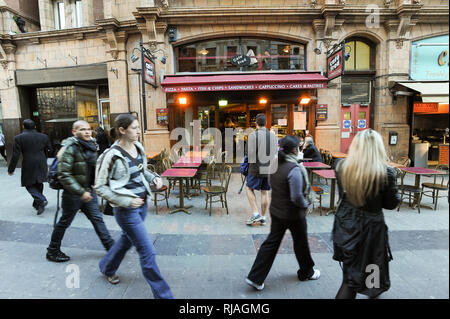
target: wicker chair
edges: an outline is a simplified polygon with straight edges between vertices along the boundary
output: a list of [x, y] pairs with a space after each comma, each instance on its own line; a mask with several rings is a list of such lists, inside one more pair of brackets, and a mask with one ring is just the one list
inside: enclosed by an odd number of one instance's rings
[[[208, 209], [208, 202], [209, 200], [209, 214], [211, 217], [212, 209], [212, 203], [221, 202], [222, 208], [226, 207], [227, 215], [229, 214], [227, 202], [227, 197], [226, 197], [231, 176], [232, 172], [232, 168], [229, 164], [224, 167], [224, 170], [219, 172], [220, 186], [209, 186], [201, 187], [206, 194], [206, 204], [205, 209]], [[220, 199], [213, 201], [213, 197], [220, 197]]]

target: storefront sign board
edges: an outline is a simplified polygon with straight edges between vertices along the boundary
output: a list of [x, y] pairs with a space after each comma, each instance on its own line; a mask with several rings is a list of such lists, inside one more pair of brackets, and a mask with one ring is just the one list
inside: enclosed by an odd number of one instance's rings
[[235, 55], [237, 56], [233, 56], [230, 61], [231, 63], [232, 64], [239, 67], [249, 66], [251, 62], [251, 58], [245, 55]]
[[340, 50], [333, 54], [327, 58], [327, 71], [328, 79], [331, 80], [340, 76], [343, 75], [344, 68], [343, 49], [340, 49]]
[[424, 39], [413, 42], [411, 48], [411, 65], [410, 76], [412, 80], [421, 81], [449, 81], [449, 63], [450, 57], [449, 44], [449, 36], [447, 35], [440, 36]]
[[439, 110], [439, 103], [414, 103], [413, 110], [414, 113], [427, 113], [438, 112]]
[[274, 90], [297, 89], [317, 89], [326, 88], [326, 83], [275, 83], [277, 84], [269, 83], [265, 84], [253, 83], [246, 83], [244, 84], [231, 84], [209, 85], [191, 85], [181, 86], [163, 87], [163, 92], [175, 92], [173, 93], [182, 92], [189, 92], [212, 91], [230, 91], [253, 90]]

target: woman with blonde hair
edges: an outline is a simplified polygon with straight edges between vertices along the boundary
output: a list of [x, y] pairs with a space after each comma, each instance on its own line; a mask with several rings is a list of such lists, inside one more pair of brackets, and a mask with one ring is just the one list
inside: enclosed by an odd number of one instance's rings
[[368, 129], [358, 133], [351, 144], [347, 158], [337, 163], [336, 168], [336, 174], [341, 201], [335, 215], [332, 237], [333, 237], [334, 252], [333, 259], [343, 263], [343, 282], [336, 296], [337, 299], [348, 299], [355, 298], [358, 292], [373, 298], [388, 290], [390, 286], [388, 263], [392, 258], [388, 240], [388, 229], [385, 223], [382, 209], [395, 209], [400, 201], [396, 181], [394, 168], [388, 167], [386, 153], [381, 135], [372, 129]]

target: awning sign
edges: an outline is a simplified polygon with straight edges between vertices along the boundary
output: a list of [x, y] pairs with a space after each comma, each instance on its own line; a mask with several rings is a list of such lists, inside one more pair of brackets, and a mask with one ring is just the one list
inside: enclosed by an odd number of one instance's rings
[[252, 90], [274, 90], [297, 89], [317, 89], [326, 88], [326, 83], [279, 83], [277, 84], [269, 83], [266, 84], [231, 84], [209, 85], [194, 85], [163, 87], [163, 92], [187, 92], [210, 91], [229, 91]]
[[413, 112], [416, 113], [427, 113], [438, 112], [439, 108], [439, 103], [414, 103], [413, 108]]
[[366, 128], [366, 121], [365, 119], [361, 119], [359, 120], [358, 121], [358, 128], [361, 129]]

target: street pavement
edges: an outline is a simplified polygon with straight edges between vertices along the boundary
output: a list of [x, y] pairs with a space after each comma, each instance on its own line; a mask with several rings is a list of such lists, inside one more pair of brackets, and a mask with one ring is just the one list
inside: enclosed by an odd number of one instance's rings
[[[342, 280], [342, 272], [338, 262], [332, 260], [332, 245], [330, 237], [334, 216], [319, 215], [318, 209], [307, 217], [309, 242], [313, 258], [322, 275], [318, 281], [299, 282], [296, 273], [298, 266], [293, 250], [291, 237], [288, 231], [265, 283], [264, 291], [257, 291], [245, 284], [245, 279], [254, 261], [257, 251], [270, 230], [270, 217], [267, 226], [246, 226], [245, 222], [251, 213], [245, 192], [237, 194], [242, 182], [239, 174], [233, 173], [228, 193], [229, 216], [219, 203], [213, 204], [212, 217], [205, 208], [205, 194], [185, 200], [185, 205], [193, 205], [190, 216], [181, 212], [169, 214], [164, 202], [159, 202], [159, 214], [155, 214], [152, 202], [145, 223], [156, 249], [159, 268], [171, 288], [176, 299], [327, 299], [334, 298]], [[141, 272], [138, 256], [133, 247], [128, 253], [117, 272], [121, 280], [118, 285], [110, 285], [99, 271], [98, 264], [105, 252], [89, 221], [80, 212], [66, 233], [61, 250], [72, 258], [68, 263], [53, 263], [46, 260], [45, 255], [50, 239], [56, 207], [57, 192], [45, 185], [44, 193], [49, 203], [44, 213], [38, 217], [32, 206], [31, 196], [20, 185], [20, 169], [16, 169], [15, 176], [8, 176], [4, 162], [0, 160], [0, 298], [136, 299], [153, 298], [151, 291]], [[420, 214], [405, 203], [398, 211], [384, 211], [394, 260], [390, 264], [391, 289], [382, 295], [381, 299], [449, 299], [449, 205], [446, 197], [439, 199], [438, 210], [423, 207]], [[105, 216], [104, 220], [113, 237], [117, 239], [121, 232], [113, 216]], [[172, 209], [179, 201], [174, 190], [170, 196], [169, 204]], [[324, 206], [329, 206], [329, 196], [325, 195], [321, 201]], [[414, 177], [407, 175], [406, 182], [414, 184]], [[431, 205], [431, 198], [424, 197], [422, 203]], [[431, 180], [431, 177], [423, 177], [422, 181]], [[368, 297], [358, 295], [362, 300]], [[324, 188], [329, 192], [329, 184]]]

